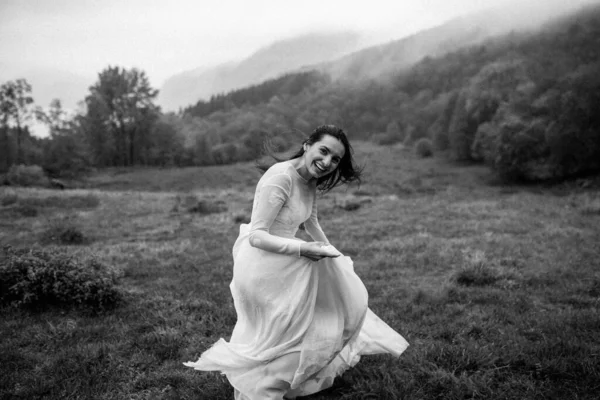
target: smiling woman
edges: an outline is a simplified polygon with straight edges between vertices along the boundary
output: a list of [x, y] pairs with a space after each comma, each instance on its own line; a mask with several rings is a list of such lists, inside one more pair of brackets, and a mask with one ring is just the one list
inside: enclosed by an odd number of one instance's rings
[[336, 169], [346, 152], [343, 144], [335, 137], [327, 134], [316, 143], [311, 144], [307, 143], [303, 144], [304, 157], [296, 159], [295, 167], [302, 176], [308, 180], [312, 178], [318, 179], [325, 176]]
[[[404, 338], [377, 317], [368, 307], [368, 292], [359, 277], [354, 273], [352, 260], [342, 254], [330, 244], [317, 219], [316, 190], [327, 191], [338, 185], [360, 179], [360, 170], [354, 166], [351, 147], [343, 130], [330, 124], [316, 129], [291, 159], [277, 162], [267, 169], [257, 185], [250, 224], [242, 224], [233, 248], [234, 266], [230, 287], [237, 315], [237, 321], [229, 342], [221, 339], [201, 355], [198, 361], [184, 364], [198, 370], [223, 372], [233, 387], [236, 400], [290, 399], [318, 392], [332, 385], [334, 378], [358, 362], [361, 355], [383, 353], [399, 356], [409, 345]], [[314, 241], [308, 243], [294, 236], [301, 222]]]
[[[344, 131], [333, 125], [322, 125], [315, 129], [308, 139], [303, 142], [302, 147], [288, 159], [306, 180], [315, 179], [316, 185], [319, 190], [326, 192], [338, 185], [355, 181], [360, 181], [361, 169], [356, 166], [352, 158], [353, 150]], [[259, 169], [266, 171], [269, 167], [261, 165]], [[275, 155], [271, 154], [274, 159], [281, 162]]]

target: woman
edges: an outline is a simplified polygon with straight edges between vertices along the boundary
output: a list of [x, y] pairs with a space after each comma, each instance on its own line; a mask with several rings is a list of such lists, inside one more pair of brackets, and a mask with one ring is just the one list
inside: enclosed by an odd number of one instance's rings
[[[339, 184], [358, 180], [361, 174], [352, 161], [352, 149], [343, 130], [330, 124], [317, 128], [292, 158], [275, 164], [267, 170], [257, 184], [250, 224], [241, 224], [239, 236], [233, 247], [234, 269], [230, 287], [238, 319], [229, 342], [221, 339], [201, 355], [198, 361], [184, 364], [202, 371], [218, 370], [224, 373], [234, 388], [236, 400], [290, 399], [314, 393], [331, 386], [335, 377], [358, 362], [361, 354], [390, 353], [398, 357], [409, 345], [404, 339], [368, 309], [366, 289], [353, 270], [352, 259], [343, 256], [330, 244], [317, 219], [316, 190], [327, 191]], [[315, 242], [307, 242], [294, 237], [301, 222]]]

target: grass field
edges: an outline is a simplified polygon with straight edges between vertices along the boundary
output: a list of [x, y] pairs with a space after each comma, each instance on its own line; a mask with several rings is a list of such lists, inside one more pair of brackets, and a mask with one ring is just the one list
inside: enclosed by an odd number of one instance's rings
[[[556, 187], [506, 186], [496, 183], [485, 167], [456, 165], [440, 159], [418, 159], [400, 148], [358, 144], [357, 159], [367, 165], [363, 186], [336, 190], [319, 199], [320, 222], [334, 246], [354, 259], [355, 269], [369, 290], [371, 308], [412, 344], [399, 359], [383, 356], [365, 357], [329, 389], [309, 399], [593, 399], [600, 391], [600, 191], [568, 184]], [[125, 300], [118, 308], [99, 315], [61, 308], [35, 312], [8, 307], [1, 308], [0, 333], [0, 399], [232, 399], [232, 389], [223, 377], [215, 373], [201, 373], [182, 366], [182, 362], [196, 359], [211, 343], [230, 334], [236, 318], [228, 288], [232, 271], [231, 249], [241, 221], [249, 215], [255, 182], [259, 176], [250, 163], [231, 166], [169, 170], [130, 170], [101, 173], [90, 180], [91, 189], [53, 191], [46, 189], [0, 188], [0, 245], [65, 249], [75, 255], [94, 255], [117, 271]], [[75, 226], [86, 239], [82, 244], [66, 246], [48, 241], [48, 233], [62, 225]]]

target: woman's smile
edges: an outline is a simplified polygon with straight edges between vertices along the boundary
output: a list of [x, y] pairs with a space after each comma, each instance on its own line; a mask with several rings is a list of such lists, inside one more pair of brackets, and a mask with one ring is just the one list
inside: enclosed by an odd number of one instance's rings
[[328, 168], [327, 168], [320, 163], [316, 162], [314, 162], [314, 164], [317, 170], [321, 172], [321, 174], [325, 174], [329, 172]]

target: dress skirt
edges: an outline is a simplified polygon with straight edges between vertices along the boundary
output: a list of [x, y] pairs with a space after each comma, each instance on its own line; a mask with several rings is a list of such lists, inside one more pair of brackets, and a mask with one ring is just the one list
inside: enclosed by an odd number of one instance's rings
[[368, 295], [364, 284], [354, 272], [350, 257], [324, 258], [316, 263], [305, 257], [276, 254], [252, 247], [248, 239], [249, 225], [243, 224], [233, 249], [234, 263], [233, 279], [230, 286], [238, 319], [229, 342], [221, 339], [201, 355], [198, 361], [184, 364], [201, 371], [222, 371], [235, 389], [235, 400], [289, 399], [315, 393], [331, 386], [335, 377], [356, 364], [362, 355], [388, 353], [398, 357], [408, 346], [406, 340], [375, 315], [368, 307]]

